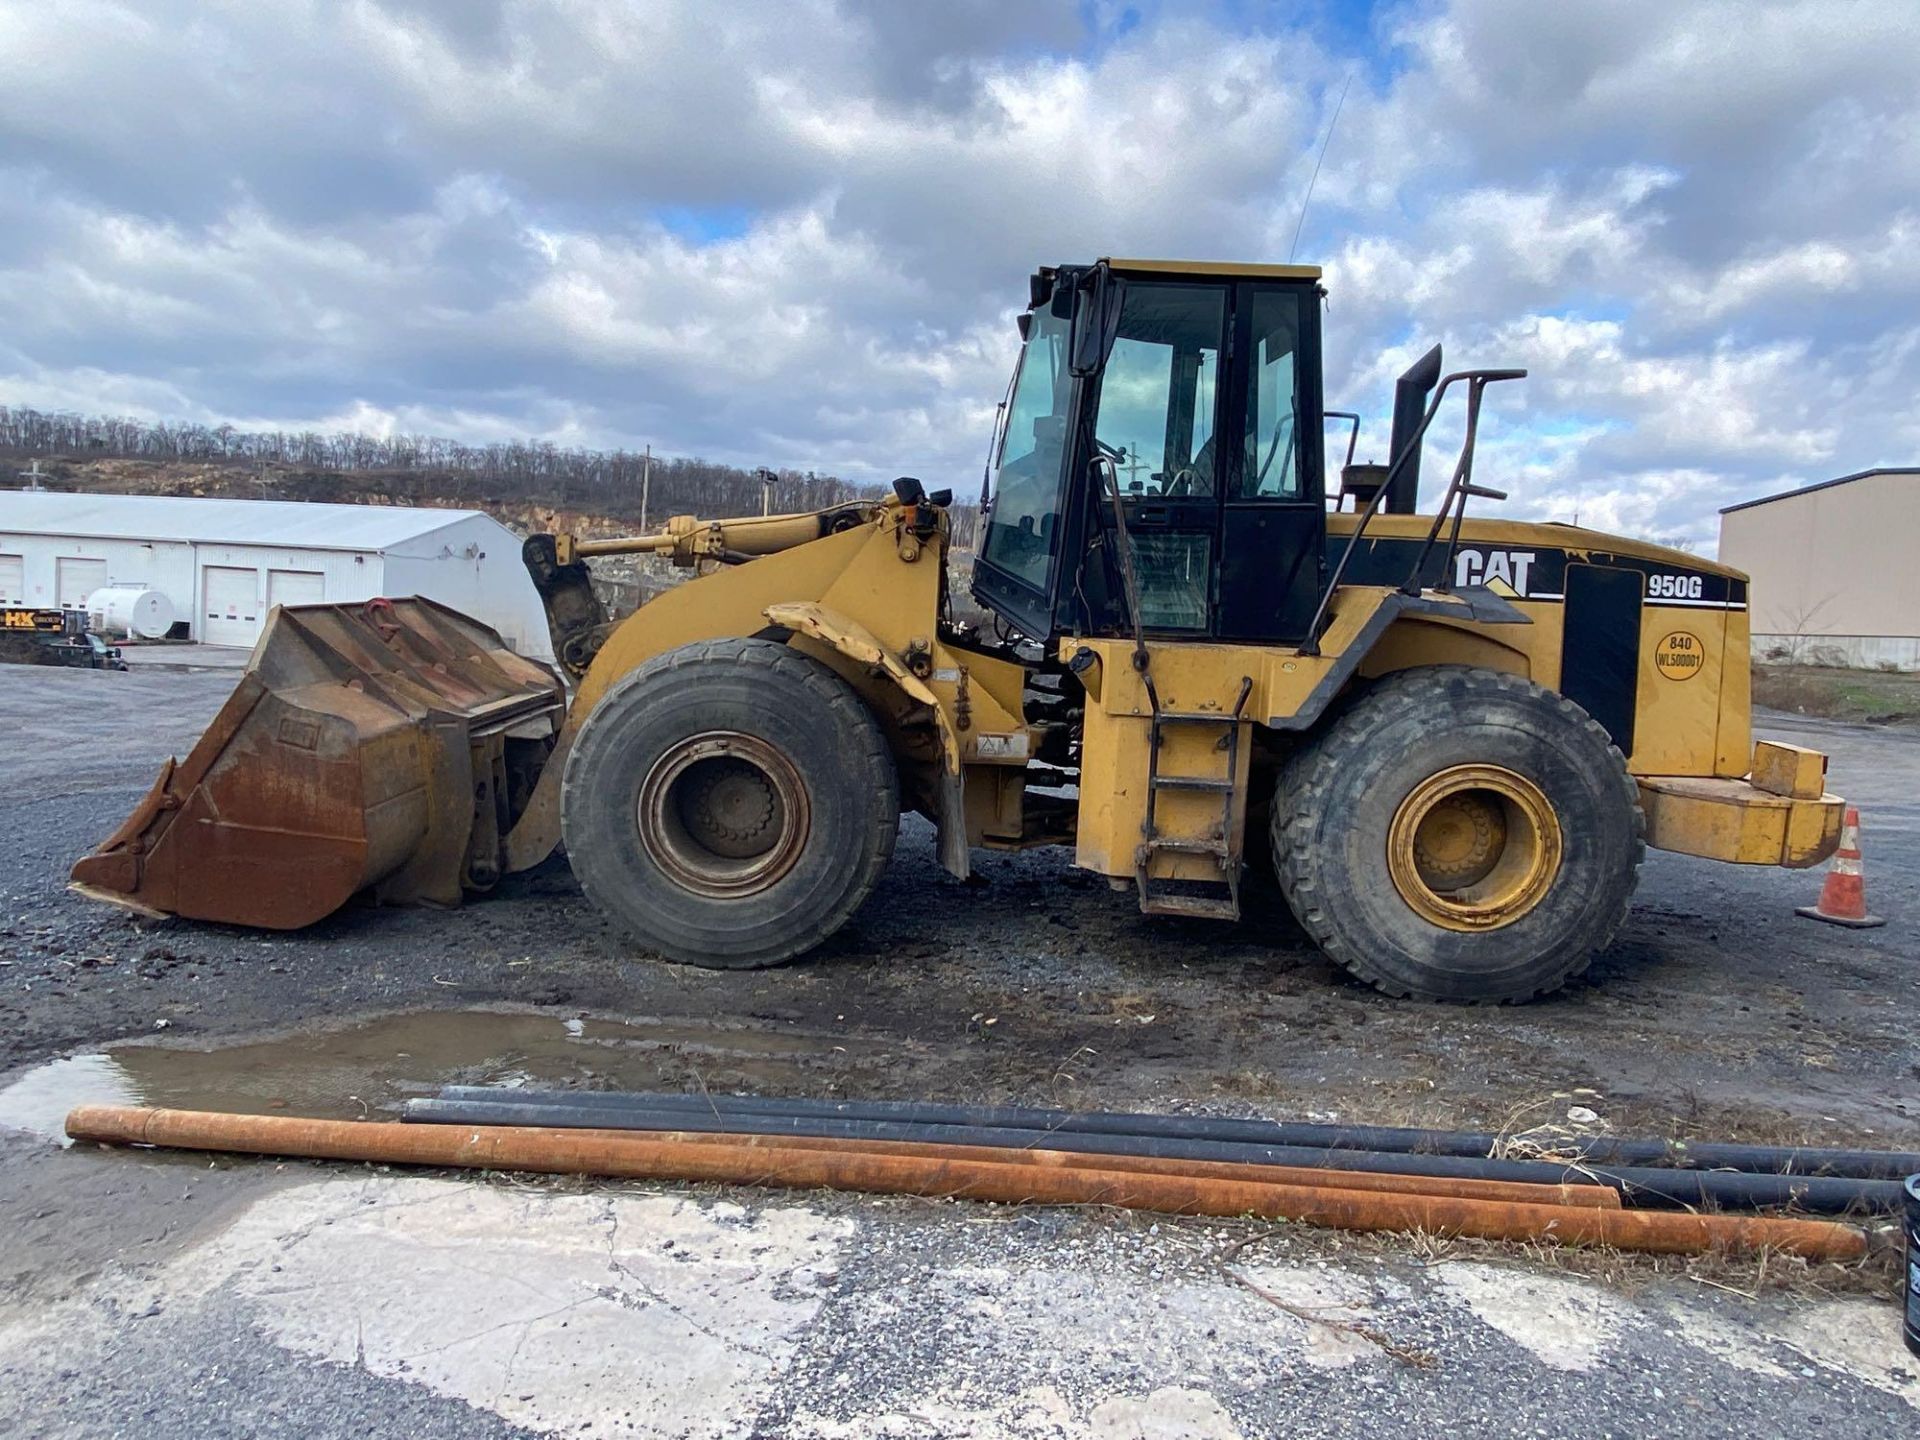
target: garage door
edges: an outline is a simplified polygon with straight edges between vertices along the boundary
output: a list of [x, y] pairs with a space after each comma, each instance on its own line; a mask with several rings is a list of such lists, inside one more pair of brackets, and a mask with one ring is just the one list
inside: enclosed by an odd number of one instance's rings
[[77, 609], [84, 608], [89, 594], [107, 584], [108, 568], [105, 559], [68, 557], [56, 557], [56, 581], [57, 603], [62, 608]]
[[202, 617], [198, 639], [212, 645], [251, 647], [258, 637], [263, 618], [258, 599], [258, 571], [252, 568], [213, 566], [202, 567]]
[[24, 561], [22, 555], [0, 554], [0, 603], [21, 604], [25, 602], [24, 573]]
[[324, 575], [320, 572], [273, 569], [268, 572], [268, 608], [321, 603], [324, 599]]

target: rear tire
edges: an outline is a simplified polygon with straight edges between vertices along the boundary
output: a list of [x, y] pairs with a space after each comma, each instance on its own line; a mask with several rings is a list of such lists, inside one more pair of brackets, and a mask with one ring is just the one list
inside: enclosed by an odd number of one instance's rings
[[884, 735], [853, 689], [820, 663], [781, 644], [752, 638], [694, 643], [655, 658], [615, 685], [587, 717], [567, 756], [562, 786], [562, 826], [570, 862], [586, 894], [646, 947], [676, 961], [712, 968], [756, 968], [776, 964], [807, 951], [841, 928], [874, 889], [894, 850], [899, 810], [897, 774]]
[[1636, 788], [1605, 731], [1575, 704], [1526, 680], [1489, 670], [1443, 665], [1389, 675], [1346, 709], [1317, 740], [1291, 757], [1277, 781], [1270, 831], [1276, 870], [1291, 910], [1325, 952], [1357, 977], [1394, 996], [1479, 1003], [1517, 1002], [1559, 989], [1609, 943], [1627, 912], [1645, 845]]

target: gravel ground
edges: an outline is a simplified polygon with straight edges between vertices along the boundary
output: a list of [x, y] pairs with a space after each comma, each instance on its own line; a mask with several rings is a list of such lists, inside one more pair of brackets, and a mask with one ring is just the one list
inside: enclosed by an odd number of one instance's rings
[[[1754, 1278], [1625, 1262], [1574, 1275], [1494, 1248], [1344, 1241], [1282, 1229], [1224, 1262], [1238, 1229], [1104, 1215], [632, 1187], [503, 1186], [341, 1169], [83, 1153], [0, 1129], [0, 1434], [343, 1434], [1204, 1435], [1354, 1432], [1465, 1419], [1494, 1434], [1565, 1433], [1570, 1406], [1596, 1431], [1735, 1433], [1805, 1424], [1847, 1434], [1911, 1426], [1920, 1386], [1873, 1273], [1732, 1296]], [[66, 893], [65, 868], [129, 810], [166, 754], [184, 751], [231, 687], [231, 674], [0, 671], [0, 715], [14, 741], [0, 762], [0, 1085], [54, 1057], [140, 1039], [113, 1062], [141, 1083], [209, 1094], [283, 1072], [346, 1090], [344, 1063], [377, 1070], [381, 1045], [409, 1060], [390, 1085], [529, 1069], [592, 1081], [1499, 1126], [1553, 1121], [1580, 1102], [1618, 1131], [1920, 1145], [1920, 750], [1911, 733], [1768, 716], [1762, 730], [1833, 754], [1832, 786], [1863, 806], [1869, 895], [1886, 928], [1853, 933], [1792, 919], [1820, 878], [1651, 855], [1633, 918], [1584, 982], [1531, 1007], [1472, 1012], [1393, 1003], [1345, 981], [1270, 910], [1234, 927], [1154, 920], [1053, 854], [984, 858], [984, 884], [959, 886], [938, 873], [927, 828], [910, 823], [884, 890], [822, 954], [774, 972], [710, 975], [629, 956], [557, 861], [458, 912], [352, 910], [294, 937], [133, 918]], [[426, 1046], [393, 1041], [394, 1012], [439, 1011]], [[369, 1229], [365, 1215], [435, 1217], [419, 1228]], [[674, 1236], [692, 1266], [650, 1254]]]
[[1857, 933], [1794, 919], [1792, 909], [1818, 895], [1820, 876], [1649, 854], [1633, 917], [1584, 979], [1542, 1003], [1486, 1011], [1392, 1003], [1341, 977], [1272, 905], [1237, 926], [1147, 917], [1054, 851], [980, 856], [981, 884], [957, 885], [937, 870], [930, 826], [909, 819], [885, 887], [847, 929], [808, 960], [769, 972], [705, 973], [635, 957], [582, 896], [562, 858], [507, 882], [493, 899], [453, 912], [352, 909], [295, 936], [136, 918], [67, 893], [65, 869], [130, 810], [166, 754], [185, 750], [231, 687], [228, 675], [0, 670], [0, 717], [16, 741], [0, 759], [0, 946], [0, 1073], [72, 1048], [154, 1031], [207, 1040], [283, 1025], [400, 1009], [517, 1003], [718, 1028], [709, 1041], [660, 1050], [661, 1083], [938, 1096], [1161, 1108], [1182, 1104], [1491, 1127], [1549, 1117], [1554, 1093], [1589, 1087], [1617, 1127], [1764, 1138], [1920, 1139], [1920, 746], [1911, 733], [1769, 716], [1768, 732], [1830, 751], [1833, 787], [1863, 806], [1870, 901], [1891, 923]]

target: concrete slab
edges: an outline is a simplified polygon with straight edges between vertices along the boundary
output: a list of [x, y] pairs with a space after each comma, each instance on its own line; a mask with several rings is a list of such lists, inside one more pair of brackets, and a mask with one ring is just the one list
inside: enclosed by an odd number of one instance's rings
[[[1563, 1434], [1569, 1413], [1595, 1434], [1904, 1433], [1920, 1408], [1920, 1365], [1901, 1348], [1895, 1307], [1858, 1300], [1750, 1299], [1669, 1277], [1622, 1292], [1591, 1279], [1458, 1256], [1419, 1260], [1403, 1245], [1353, 1246], [1327, 1234], [1274, 1226], [1258, 1249], [1230, 1253], [1231, 1225], [1065, 1211], [516, 1179], [432, 1178], [301, 1166], [292, 1185], [267, 1162], [248, 1162], [234, 1177], [258, 1193], [223, 1226], [145, 1265], [125, 1254], [61, 1298], [0, 1307], [0, 1434], [117, 1434], [97, 1403], [168, 1377], [139, 1433], [159, 1439], [239, 1435], [235, 1411], [281, 1417], [274, 1433], [337, 1433], [291, 1419], [314, 1411], [369, 1427], [356, 1433], [463, 1434], [700, 1439], [735, 1436], [1197, 1440], [1339, 1432]], [[131, 1171], [165, 1163], [125, 1154], [112, 1162]], [[254, 1359], [229, 1373], [226, 1360], [249, 1343]]]

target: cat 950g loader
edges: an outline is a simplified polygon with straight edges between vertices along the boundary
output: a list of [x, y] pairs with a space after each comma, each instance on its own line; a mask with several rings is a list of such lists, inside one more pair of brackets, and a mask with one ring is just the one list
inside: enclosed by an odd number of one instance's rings
[[[1468, 501], [1504, 499], [1472, 474], [1483, 392], [1523, 371], [1442, 371], [1437, 347], [1398, 383], [1387, 463], [1328, 465], [1321, 379], [1321, 289], [1316, 268], [1108, 260], [1035, 273], [968, 588], [987, 624], [957, 614], [948, 494], [902, 478], [888, 496], [801, 515], [669, 522], [659, 533], [609, 541], [536, 534], [526, 557], [547, 609], [566, 684], [467, 619], [417, 599], [276, 611], [239, 689], [205, 737], [73, 877], [87, 893], [152, 911], [281, 928], [312, 923], [363, 890], [379, 900], [452, 903], [564, 848], [584, 890], [650, 952], [711, 967], [765, 966], [803, 953], [843, 925], [881, 882], [904, 809], [932, 819], [945, 869], [966, 877], [970, 851], [1060, 845], [1154, 913], [1236, 920], [1245, 876], [1277, 887], [1312, 939], [1352, 972], [1392, 995], [1475, 1001], [1521, 1000], [1558, 988], [1608, 942], [1625, 916], [1646, 845], [1743, 864], [1813, 866], [1836, 848], [1842, 801], [1825, 792], [1823, 755], [1751, 740], [1746, 577], [1681, 552], [1566, 526], [1465, 518]], [[699, 574], [611, 624], [588, 585], [594, 556], [661, 554]], [[1464, 403], [1464, 445], [1431, 516], [1414, 514], [1425, 434], [1453, 395]]]

